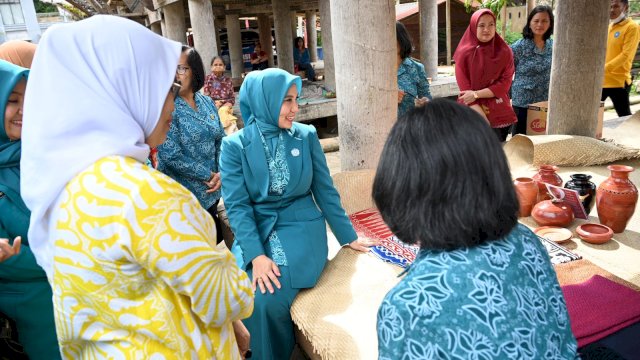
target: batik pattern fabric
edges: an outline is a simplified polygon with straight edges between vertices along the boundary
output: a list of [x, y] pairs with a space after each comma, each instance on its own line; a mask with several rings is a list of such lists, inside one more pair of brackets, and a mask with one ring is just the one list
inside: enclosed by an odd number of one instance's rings
[[404, 92], [405, 94], [402, 100], [398, 105], [398, 110], [397, 115], [399, 116], [403, 115], [410, 110], [415, 107], [414, 100], [417, 98], [421, 98], [426, 97], [431, 100], [432, 98], [430, 91], [429, 83], [423, 65], [410, 58], [405, 58], [400, 65], [397, 72], [398, 89]]
[[[273, 156], [265, 138], [261, 131], [258, 130], [265, 153], [269, 172], [269, 195], [278, 196], [282, 196], [289, 182], [290, 174], [285, 155], [285, 149], [283, 136], [284, 132], [280, 132], [275, 149], [275, 153]], [[265, 250], [268, 256], [279, 266], [288, 266], [285, 251], [275, 229], [269, 235]]]
[[219, 100], [223, 100], [225, 103], [229, 103], [233, 106], [235, 103], [235, 95], [233, 87], [232, 80], [225, 75], [217, 76], [213, 73], [205, 77], [204, 93], [209, 95], [213, 101]]
[[214, 222], [189, 191], [172, 179], [131, 158], [111, 156], [102, 159], [83, 171], [68, 183], [57, 202], [56, 215], [52, 217], [55, 245], [53, 287], [56, 324], [62, 354], [65, 359], [240, 359], [231, 322], [249, 316], [253, 309], [253, 292], [247, 275], [237, 267], [234, 257], [224, 246], [216, 246], [216, 235]]
[[525, 108], [530, 104], [548, 100], [551, 67], [553, 40], [548, 38], [543, 49], [537, 47], [532, 39], [521, 39], [514, 43], [511, 47], [514, 56], [515, 74], [511, 89], [512, 99], [512, 105]]
[[209, 189], [205, 182], [211, 178], [211, 174], [219, 172], [219, 161], [222, 139], [226, 135], [216, 109], [211, 99], [199, 93], [194, 93], [196, 109], [192, 108], [182, 97], [177, 97], [175, 101], [175, 109], [172, 115], [173, 119], [165, 142], [158, 147], [158, 169], [184, 186], [194, 194], [204, 208], [208, 209], [221, 198], [221, 190], [210, 193], [206, 193]]
[[377, 327], [380, 359], [570, 359], [576, 358], [577, 342], [572, 334], [564, 298], [545, 249], [532, 232], [522, 225], [518, 225], [507, 237], [470, 248], [464, 248], [453, 251], [421, 251], [415, 261], [407, 270], [405, 278], [385, 296], [378, 313]]

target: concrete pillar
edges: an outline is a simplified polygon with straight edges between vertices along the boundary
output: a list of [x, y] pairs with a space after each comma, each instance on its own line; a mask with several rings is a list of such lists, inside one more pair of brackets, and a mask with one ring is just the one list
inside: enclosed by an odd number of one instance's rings
[[526, 16], [530, 13], [537, 4], [536, 5], [536, 0], [526, 0], [527, 13]]
[[595, 137], [597, 125], [597, 117], [603, 80], [609, 17], [610, 1], [573, 0], [557, 2], [556, 9], [554, 36], [554, 49], [552, 57], [552, 64], [549, 99], [549, 107], [547, 127], [547, 134], [577, 135]]
[[229, 51], [231, 66], [232, 78], [236, 79], [241, 78], [244, 71], [244, 64], [242, 51], [241, 32], [238, 14], [226, 14], [227, 37], [228, 36]]
[[437, 79], [438, 53], [438, 17], [437, 0], [419, 0], [420, 28], [420, 55], [422, 64], [424, 65], [427, 76], [433, 80]]
[[21, 5], [25, 23], [29, 37], [32, 43], [38, 43], [41, 37], [41, 32], [39, 24], [37, 19], [34, 2], [30, 0], [21, 0], [20, 3]]
[[298, 26], [298, 19], [297, 12], [295, 11], [291, 11], [291, 19], [292, 35], [294, 40], [298, 35], [298, 30], [297, 32]]
[[188, 4], [192, 30], [193, 34], [194, 47], [199, 53], [204, 63], [206, 69], [208, 69], [208, 65], [213, 57], [218, 55], [215, 32], [215, 26], [211, 0], [188, 0]]
[[341, 165], [342, 171], [362, 169], [375, 169], [386, 138], [397, 117], [397, 49], [395, 33], [395, 0], [369, 0], [367, 10], [363, 12], [359, 1], [331, 1], [332, 31], [338, 34], [349, 34], [349, 36], [337, 36], [333, 38], [333, 45], [335, 64], [338, 120], [340, 137]]
[[179, 0], [163, 7], [165, 26], [165, 37], [183, 44], [187, 44], [185, 17], [183, 4], [182, 0]]
[[451, 22], [451, 0], [446, 0], [445, 6], [446, 20], [446, 63], [449, 67], [452, 62], [452, 46], [451, 35], [452, 31]]
[[320, 19], [322, 32], [321, 31], [324, 63], [324, 87], [330, 91], [335, 91], [336, 86], [333, 47], [332, 33], [330, 0], [319, 0]]
[[318, 59], [317, 44], [316, 15], [316, 11], [308, 11], [305, 13], [306, 23], [307, 46], [310, 56], [310, 61], [315, 63]]
[[274, 67], [273, 47], [271, 29], [271, 23], [268, 14], [260, 14], [257, 18], [258, 26], [259, 30], [260, 42], [262, 49], [267, 55], [269, 59], [269, 66]]
[[161, 22], [160, 21], [150, 24], [150, 30], [151, 30], [155, 33], [162, 36], [162, 31]]
[[274, 29], [275, 27], [277, 57], [278, 67], [291, 73], [293, 73], [294, 68], [293, 63], [293, 49], [292, 26], [291, 22], [292, 18], [290, 10], [290, 0], [272, 0], [272, 6], [274, 13]]

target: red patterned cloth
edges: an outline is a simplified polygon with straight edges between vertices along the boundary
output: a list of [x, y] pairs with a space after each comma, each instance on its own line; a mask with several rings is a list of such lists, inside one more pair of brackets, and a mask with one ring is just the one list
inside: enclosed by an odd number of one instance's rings
[[225, 75], [217, 76], [212, 73], [206, 77], [204, 87], [204, 94], [210, 96], [214, 101], [218, 100], [222, 100], [226, 103], [229, 103], [232, 107], [235, 103], [235, 96], [233, 88], [232, 80]]
[[578, 342], [578, 346], [582, 347], [605, 337], [615, 332], [640, 321], [640, 293], [600, 276], [596, 275], [583, 283], [564, 286], [562, 288], [570, 318], [572, 331]]

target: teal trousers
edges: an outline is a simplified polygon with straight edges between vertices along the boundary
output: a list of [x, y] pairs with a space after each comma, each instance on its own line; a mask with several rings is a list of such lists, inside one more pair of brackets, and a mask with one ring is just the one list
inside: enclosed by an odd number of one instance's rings
[[[291, 288], [290, 274], [288, 266], [279, 266], [281, 274], [279, 278], [281, 285], [280, 289], [275, 288], [275, 292], [262, 294], [257, 287], [254, 303], [254, 310], [251, 316], [243, 321], [251, 336], [252, 359], [269, 360], [289, 360], [295, 345], [293, 326], [290, 310], [293, 300], [300, 290]], [[253, 279], [252, 268], [248, 272], [249, 277]]]
[[30, 360], [52, 360], [61, 359], [56, 333], [53, 309], [52, 292], [49, 284], [45, 278], [41, 281], [21, 282], [0, 282], [0, 311], [15, 321], [18, 331], [19, 341]]

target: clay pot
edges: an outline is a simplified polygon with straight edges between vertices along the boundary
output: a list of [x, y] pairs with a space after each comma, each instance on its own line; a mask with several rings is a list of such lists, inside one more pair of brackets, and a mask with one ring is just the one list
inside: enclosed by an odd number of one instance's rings
[[596, 185], [590, 181], [591, 177], [590, 175], [582, 174], [573, 174], [569, 176], [573, 179], [564, 184], [565, 188], [574, 190], [578, 191], [583, 206], [587, 214], [588, 215], [592, 209], [595, 204]]
[[576, 231], [579, 237], [583, 240], [589, 243], [596, 244], [602, 244], [608, 242], [612, 238], [613, 234], [612, 229], [604, 225], [592, 223], [586, 223], [577, 227]]
[[628, 222], [633, 215], [638, 198], [638, 191], [636, 187], [628, 178], [629, 173], [633, 171], [633, 167], [621, 165], [611, 165], [607, 167], [611, 172], [611, 176], [601, 183], [598, 188], [596, 194], [596, 204], [600, 223], [609, 227], [616, 233], [620, 233], [624, 231]]
[[513, 181], [515, 189], [519, 203], [519, 217], [525, 217], [530, 216], [533, 206], [537, 203], [538, 189], [538, 185], [533, 179], [524, 177], [519, 177]]
[[554, 198], [548, 192], [546, 187], [544, 184], [546, 183], [557, 186], [562, 186], [563, 180], [556, 172], [558, 169], [558, 167], [553, 165], [541, 165], [538, 172], [532, 178], [537, 182], [539, 189], [537, 201], [539, 202], [544, 200], [548, 200]]
[[570, 206], [569, 206], [561, 200], [544, 200], [535, 205], [532, 211], [531, 215], [536, 222], [541, 226], [552, 226], [565, 227], [571, 223], [574, 219], [574, 215]]

